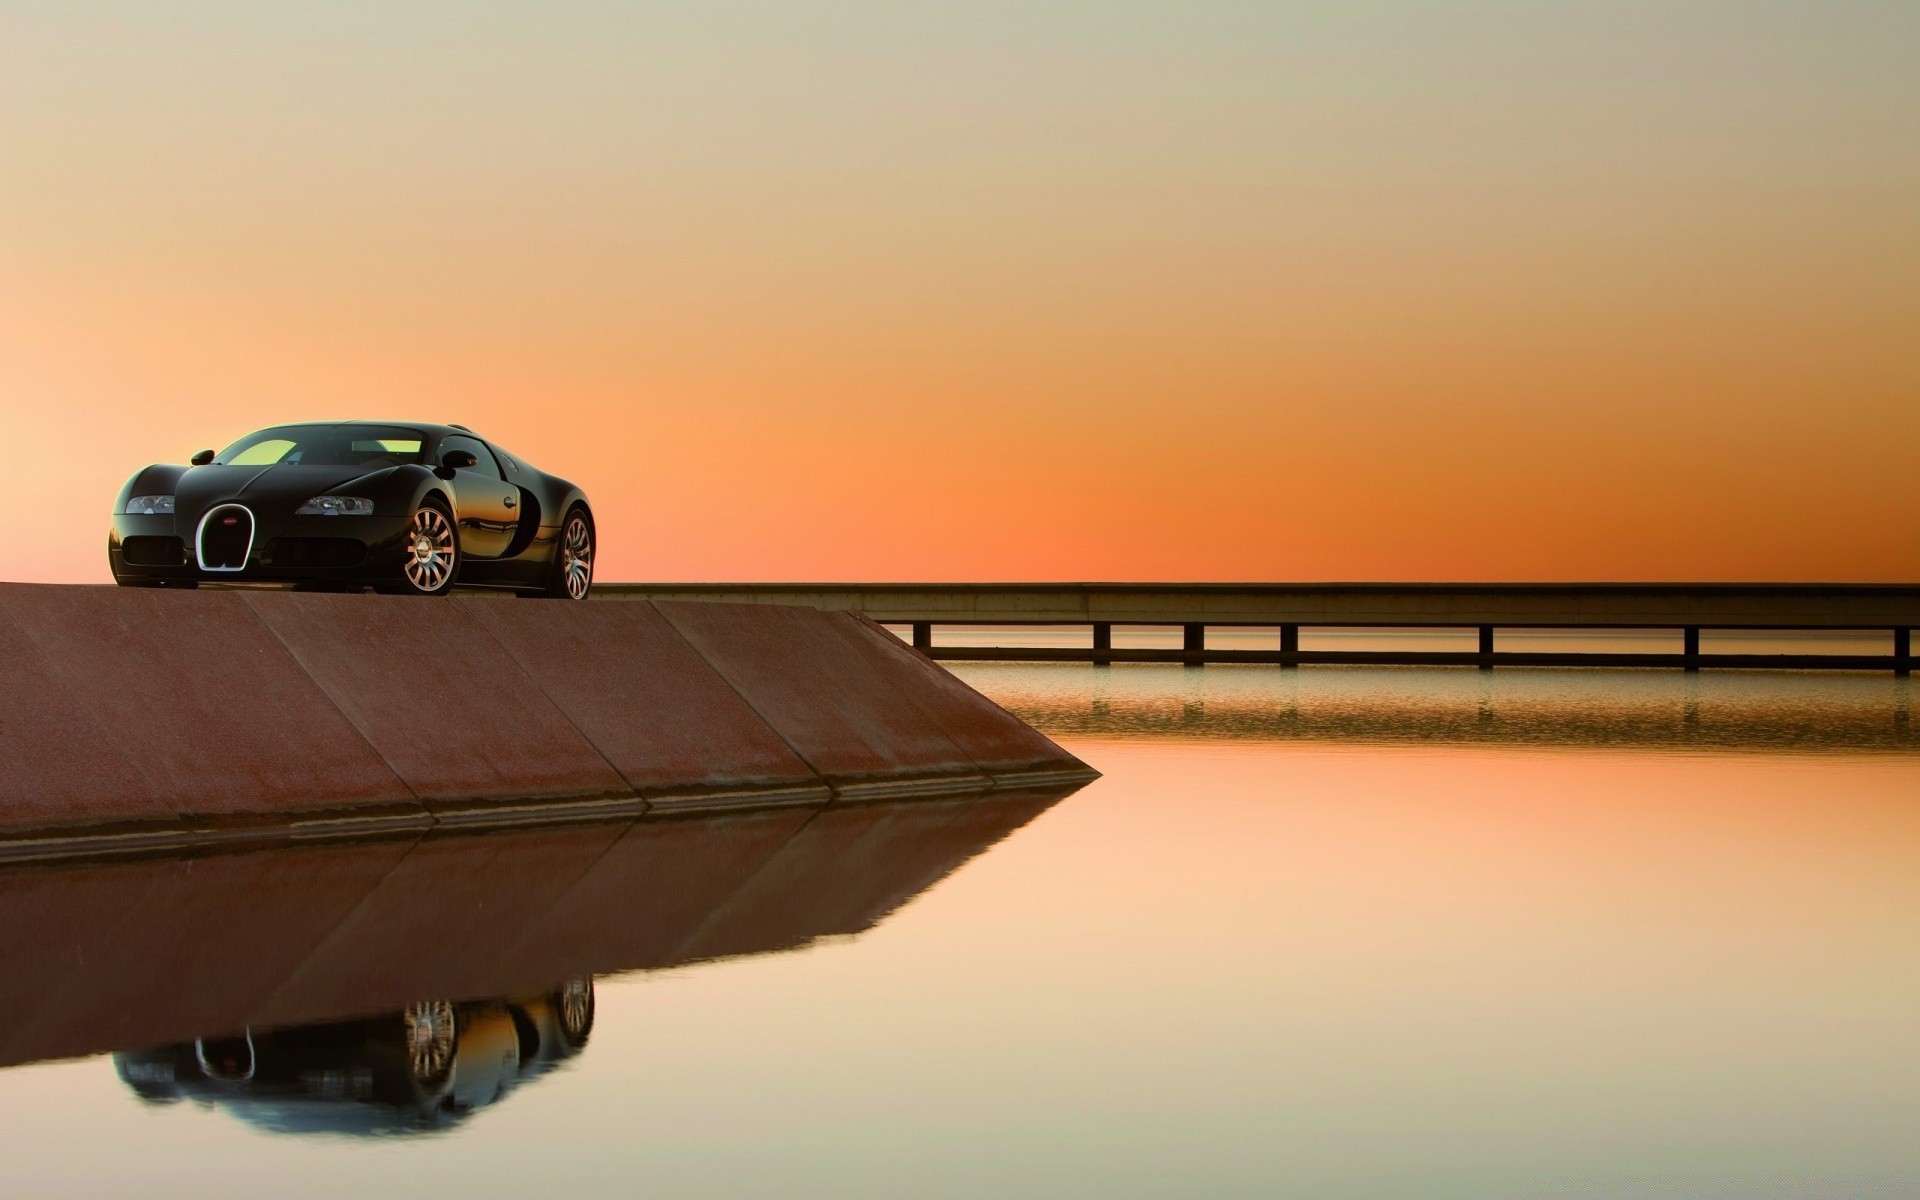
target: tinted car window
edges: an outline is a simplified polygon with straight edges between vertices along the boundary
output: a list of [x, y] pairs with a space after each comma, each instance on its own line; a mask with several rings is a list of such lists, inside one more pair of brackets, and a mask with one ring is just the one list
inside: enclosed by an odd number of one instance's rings
[[215, 460], [226, 465], [265, 466], [278, 464], [362, 467], [369, 470], [421, 462], [424, 437], [420, 432], [403, 428], [369, 425], [320, 425], [279, 427], [255, 432], [225, 448]]
[[499, 479], [501, 474], [486, 445], [475, 438], [452, 435], [443, 439], [440, 444], [439, 453], [443, 462], [450, 451], [463, 450], [473, 454], [478, 461], [477, 466], [468, 469]]
[[241, 466], [272, 465], [281, 461], [298, 444], [291, 439], [283, 438], [270, 438], [266, 440], [256, 441], [237, 452], [230, 450], [225, 460], [228, 464]]

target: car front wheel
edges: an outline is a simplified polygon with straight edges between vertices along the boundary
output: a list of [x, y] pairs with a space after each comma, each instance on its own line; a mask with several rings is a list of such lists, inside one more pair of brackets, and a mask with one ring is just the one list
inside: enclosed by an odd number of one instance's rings
[[408, 533], [401, 566], [401, 587], [395, 590], [418, 595], [445, 595], [451, 590], [458, 571], [459, 553], [456, 533], [449, 511], [437, 502], [429, 500], [415, 511]]
[[402, 1013], [404, 1046], [413, 1080], [421, 1086], [433, 1086], [446, 1080], [451, 1073], [457, 1048], [458, 1018], [454, 1006], [445, 1000], [410, 1004]]

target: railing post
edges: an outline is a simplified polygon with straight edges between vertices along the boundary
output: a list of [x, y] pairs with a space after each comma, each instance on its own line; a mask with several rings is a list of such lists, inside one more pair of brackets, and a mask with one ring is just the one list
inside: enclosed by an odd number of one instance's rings
[[[1299, 626], [1295, 624], [1281, 624], [1280, 629], [1280, 650], [1282, 654], [1297, 654], [1299, 650]], [[1288, 668], [1297, 666], [1295, 662], [1287, 662], [1282, 665]]]
[[915, 649], [924, 653], [930, 651], [932, 647], [932, 638], [931, 633], [932, 623], [928, 621], [916, 621], [912, 623], [912, 643]]
[[1683, 643], [1684, 671], [1696, 673], [1699, 669], [1700, 647], [1700, 628], [1695, 626], [1683, 627]]
[[1201, 623], [1185, 623], [1183, 627], [1183, 651], [1184, 661], [1190, 664], [1200, 664], [1205, 648], [1205, 625]]
[[1897, 678], [1910, 676], [1912, 668], [1911, 629], [1907, 627], [1898, 627], [1893, 630], [1894, 639], [1893, 643], [1894, 671]]
[[1096, 664], [1104, 665], [1111, 663], [1111, 659], [1100, 652], [1110, 651], [1112, 642], [1112, 625], [1108, 622], [1093, 622], [1092, 627], [1092, 648], [1095, 652], [1093, 660]]
[[[1479, 629], [1478, 643], [1479, 647], [1479, 653], [1484, 659], [1489, 658], [1494, 652], [1494, 625], [1481, 625]], [[1482, 661], [1480, 667], [1484, 670], [1489, 670], [1493, 667], [1491, 661]]]

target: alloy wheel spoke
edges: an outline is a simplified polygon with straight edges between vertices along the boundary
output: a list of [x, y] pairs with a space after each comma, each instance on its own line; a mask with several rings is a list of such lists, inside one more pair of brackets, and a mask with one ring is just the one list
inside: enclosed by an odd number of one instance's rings
[[451, 575], [454, 552], [454, 544], [451, 527], [443, 514], [432, 508], [423, 508], [416, 512], [412, 527], [412, 545], [403, 566], [403, 574], [416, 589], [425, 592], [438, 591]]

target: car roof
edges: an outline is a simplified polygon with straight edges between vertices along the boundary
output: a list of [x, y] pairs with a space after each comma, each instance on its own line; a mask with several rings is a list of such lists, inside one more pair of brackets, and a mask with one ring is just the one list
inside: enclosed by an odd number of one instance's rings
[[437, 437], [451, 435], [467, 436], [486, 441], [484, 437], [465, 426], [408, 420], [357, 420], [350, 420], [285, 422], [259, 428], [263, 429], [306, 428], [322, 428], [361, 425], [397, 427], [415, 429]]

